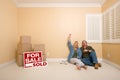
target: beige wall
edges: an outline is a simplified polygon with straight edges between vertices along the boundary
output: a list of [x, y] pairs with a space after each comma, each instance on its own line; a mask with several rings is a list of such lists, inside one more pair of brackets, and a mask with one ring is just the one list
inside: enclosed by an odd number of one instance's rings
[[110, 61], [119, 65], [120, 65], [120, 44], [103, 44], [103, 59], [106, 59]]
[[[63, 58], [67, 57], [68, 53], [69, 52], [66, 44], [67, 42], [67, 38], [69, 33], [73, 34], [72, 35], [72, 42], [76, 40], [78, 40], [80, 43], [81, 46], [81, 40], [85, 39], [85, 15], [91, 13], [101, 13], [101, 8], [19, 8], [19, 28], [19, 36], [22, 35], [30, 35], [32, 38], [32, 43], [35, 44], [45, 44], [46, 48], [47, 57], [52, 58]], [[102, 45], [100, 44], [95, 44], [93, 45], [97, 46], [96, 50], [98, 57], [102, 57]]]
[[[103, 59], [106, 59], [110, 61], [119, 65], [120, 65], [120, 44], [113, 44], [107, 43], [109, 44], [103, 44], [102, 47], [102, 54], [103, 52], [102, 56], [103, 54]], [[102, 8], [103, 11], [105, 11], [110, 7], [115, 4], [118, 0], [108, 0], [108, 3], [107, 1], [105, 5], [104, 3], [104, 6]]]
[[7, 62], [15, 58], [15, 51], [17, 40], [17, 33], [18, 35], [17, 30], [17, 18], [18, 20], [17, 13], [17, 7], [16, 9], [15, 5], [12, 0], [0, 0], [0, 64], [3, 63]]

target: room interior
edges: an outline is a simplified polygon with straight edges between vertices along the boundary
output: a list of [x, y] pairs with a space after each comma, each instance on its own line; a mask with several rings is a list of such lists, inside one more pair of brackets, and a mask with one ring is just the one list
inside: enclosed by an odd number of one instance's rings
[[[116, 5], [120, 5], [120, 1], [118, 0], [61, 0], [11, 0], [0, 0], [0, 28], [0, 38], [1, 36], [0, 47], [0, 67], [7, 66], [14, 62], [15, 64], [16, 57], [16, 53], [17, 45], [19, 42], [20, 36], [25, 35], [31, 36], [32, 40], [31, 41], [32, 44], [45, 44], [45, 51], [48, 61], [50, 60], [54, 60], [63, 59], [67, 58], [69, 52], [68, 48], [66, 44], [67, 42], [67, 38], [70, 32], [72, 35], [72, 41], [73, 43], [76, 39], [78, 41], [80, 46], [81, 46], [81, 42], [82, 40], [86, 40], [86, 33], [87, 35], [86, 26], [86, 15], [89, 14], [98, 14], [102, 15], [102, 21], [101, 25], [102, 29], [102, 33], [99, 35], [102, 35], [102, 39], [101, 42], [88, 42], [89, 44], [95, 48], [97, 55], [98, 58], [103, 61], [119, 69], [120, 69], [120, 53], [119, 55], [120, 49], [120, 25], [114, 23], [117, 23], [115, 19], [112, 25], [112, 23], [109, 25], [112, 26], [118, 25], [117, 29], [117, 33], [115, 30], [112, 32], [113, 29], [108, 27], [105, 32], [104, 27], [105, 26], [109, 26], [106, 21], [110, 21], [112, 17], [108, 18], [107, 19], [106, 17], [104, 22], [104, 13], [106, 16], [106, 13], [110, 11], [113, 7], [116, 7]], [[119, 36], [113, 38], [109, 35], [115, 35], [114, 31]], [[111, 34], [104, 33], [108, 31], [109, 32], [110, 30]], [[117, 20], [120, 19], [120, 15], [119, 14]], [[112, 13], [109, 14], [112, 15]], [[99, 79], [94, 79], [97, 80]]]

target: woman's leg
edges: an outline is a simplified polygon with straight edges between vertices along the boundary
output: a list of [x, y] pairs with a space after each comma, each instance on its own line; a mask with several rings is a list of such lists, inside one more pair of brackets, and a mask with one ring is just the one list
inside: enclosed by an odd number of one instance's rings
[[73, 64], [76, 64], [77, 69], [80, 70], [82, 68], [87, 69], [87, 68], [80, 59], [75, 58], [71, 58], [70, 62]]

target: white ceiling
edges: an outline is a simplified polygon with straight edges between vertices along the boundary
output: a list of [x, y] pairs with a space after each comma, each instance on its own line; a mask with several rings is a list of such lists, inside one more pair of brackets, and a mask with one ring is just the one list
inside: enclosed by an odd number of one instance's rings
[[76, 2], [77, 6], [79, 4], [92, 4], [96, 5], [94, 4], [101, 6], [103, 5], [106, 0], [14, 0], [17, 5], [21, 5], [25, 4], [23, 5], [28, 4], [26, 5], [31, 4], [38, 4], [36, 5], [41, 4], [54, 4], [52, 3], [56, 4], [54, 3], [59, 4], [64, 4], [65, 6], [66, 2], [68, 4], [74, 4], [74, 6]]

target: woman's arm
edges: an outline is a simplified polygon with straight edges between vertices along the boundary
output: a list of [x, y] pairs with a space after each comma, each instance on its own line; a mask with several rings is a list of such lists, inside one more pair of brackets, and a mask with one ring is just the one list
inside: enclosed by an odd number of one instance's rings
[[71, 34], [69, 34], [68, 39], [68, 41], [71, 41]]
[[69, 34], [68, 39], [68, 40], [67, 44], [70, 49], [72, 47], [71, 40], [71, 34]]

